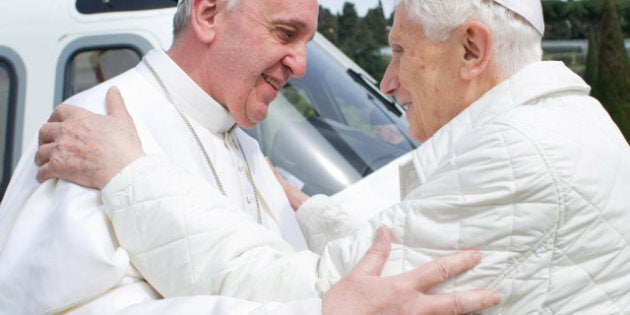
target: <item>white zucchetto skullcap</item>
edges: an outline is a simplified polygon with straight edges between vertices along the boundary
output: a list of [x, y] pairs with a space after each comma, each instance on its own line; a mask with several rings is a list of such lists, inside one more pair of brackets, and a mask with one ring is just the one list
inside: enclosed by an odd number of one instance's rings
[[493, 0], [499, 4], [522, 17], [527, 21], [542, 35], [544, 34], [544, 30], [545, 26], [544, 21], [541, 0]]

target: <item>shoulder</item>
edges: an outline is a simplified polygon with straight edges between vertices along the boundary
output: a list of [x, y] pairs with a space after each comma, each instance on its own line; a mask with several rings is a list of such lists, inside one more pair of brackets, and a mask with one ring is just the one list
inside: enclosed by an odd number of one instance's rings
[[72, 96], [63, 102], [72, 105], [86, 109], [96, 113], [103, 114], [106, 112], [105, 96], [109, 88], [116, 85], [124, 94], [126, 90], [136, 89], [144, 80], [142, 80], [138, 72], [133, 68], [113, 78]]

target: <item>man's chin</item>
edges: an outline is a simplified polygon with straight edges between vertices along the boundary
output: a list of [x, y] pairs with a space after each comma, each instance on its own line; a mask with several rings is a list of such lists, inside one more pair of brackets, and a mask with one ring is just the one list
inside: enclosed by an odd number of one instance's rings
[[242, 122], [237, 121], [237, 123], [241, 128], [246, 129], [250, 129], [254, 127], [260, 123], [266, 118], [267, 114], [267, 107], [265, 107], [264, 112], [260, 113], [262, 112], [257, 113], [254, 115], [247, 117], [246, 121], [240, 121]]

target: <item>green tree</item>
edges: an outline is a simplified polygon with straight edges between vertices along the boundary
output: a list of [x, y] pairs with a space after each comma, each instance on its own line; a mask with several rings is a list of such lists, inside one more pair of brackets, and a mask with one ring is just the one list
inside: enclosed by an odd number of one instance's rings
[[338, 17], [330, 12], [331, 11], [326, 8], [319, 6], [318, 27], [318, 31], [334, 44], [337, 45], [339, 44], [338, 36], [339, 26], [338, 21]]
[[[587, 39], [590, 31], [598, 22], [601, 17], [604, 4], [603, 0], [570, 0], [566, 1], [558, 0], [543, 0], [542, 4], [545, 22], [546, 26], [545, 39]], [[630, 0], [615, 0], [622, 29], [625, 37], [630, 37]]]
[[599, 67], [599, 37], [598, 34], [600, 33], [594, 30], [589, 33], [588, 40], [588, 51], [586, 59], [586, 67], [584, 75], [584, 79], [589, 85], [594, 86], [597, 82]]
[[383, 56], [381, 52], [382, 48], [388, 45], [388, 37], [387, 31], [389, 22], [385, 17], [381, 0], [376, 7], [369, 10], [364, 18], [359, 17], [354, 5], [345, 1], [341, 14], [334, 15], [327, 9], [320, 6], [320, 12], [318, 20], [318, 31], [332, 42], [367, 72], [377, 80], [381, 79], [389, 61], [389, 56]]
[[342, 13], [338, 20], [339, 27], [338, 36], [340, 49], [355, 61], [359, 51], [361, 50], [361, 46], [365, 33], [362, 28], [363, 24], [355, 8], [354, 4], [345, 2], [342, 11]]
[[601, 15], [601, 0], [570, 1], [564, 1], [555, 0], [551, 1], [543, 1], [543, 12], [546, 26], [545, 39], [583, 39], [587, 38], [589, 30], [595, 25], [597, 20]]
[[616, 7], [613, 0], [604, 0], [604, 4], [601, 21], [599, 42], [600, 40], [598, 68], [596, 78], [596, 82], [593, 87], [592, 94], [594, 97], [598, 98], [622, 131], [627, 140], [630, 139], [630, 61], [624, 46], [624, 40]]
[[386, 69], [389, 59], [384, 56], [381, 52], [381, 48], [388, 46], [388, 24], [384, 14], [384, 12], [381, 1], [379, 0], [378, 6], [368, 11], [364, 19], [365, 28], [370, 38], [366, 38], [364, 41], [364, 51], [362, 54], [361, 66], [376, 79], [380, 81]]
[[[368, 14], [370, 18], [360, 18], [357, 13], [353, 4], [346, 2], [343, 7], [342, 13], [338, 18], [339, 29], [338, 34], [338, 47], [349, 57], [370, 74], [377, 80], [381, 79], [387, 65], [387, 61], [382, 56], [380, 50], [384, 45], [380, 43], [383, 34], [376, 34], [380, 32], [386, 32], [386, 26], [380, 22], [376, 22], [379, 9], [371, 10]], [[381, 19], [385, 21], [381, 7], [380, 11]], [[368, 20], [375, 24], [368, 26]]]
[[378, 6], [369, 10], [368, 11], [364, 19], [367, 29], [372, 37], [376, 44], [384, 46], [388, 45], [388, 23], [386, 19], [381, 1], [379, 0]]

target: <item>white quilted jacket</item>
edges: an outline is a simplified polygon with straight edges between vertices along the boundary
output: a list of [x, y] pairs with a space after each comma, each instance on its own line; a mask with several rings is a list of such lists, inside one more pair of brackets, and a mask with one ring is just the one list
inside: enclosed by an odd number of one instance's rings
[[[401, 166], [401, 189], [405, 200], [375, 216], [368, 225], [359, 230], [328, 197], [314, 196], [298, 211], [298, 218], [311, 249], [322, 254], [317, 271], [309, 264], [301, 266], [290, 262], [295, 254], [280, 245], [283, 241], [267, 234], [262, 241], [246, 228], [239, 228], [240, 240], [230, 238], [230, 245], [207, 252], [194, 251], [185, 257], [160, 256], [160, 248], [151, 248], [142, 238], [166, 237], [171, 230], [186, 231], [175, 222], [164, 225], [142, 205], [143, 201], [122, 191], [159, 200], [161, 194], [169, 194], [159, 203], [151, 203], [157, 212], [165, 208], [178, 209], [184, 218], [191, 212], [177, 200], [195, 206], [195, 215], [201, 213], [205, 199], [202, 184], [179, 189], [175, 186], [193, 179], [180, 172], [168, 172], [170, 181], [148, 186], [148, 179], [131, 175], [119, 177], [104, 195], [105, 203], [109, 208], [121, 244], [135, 244], [129, 249], [132, 256], [171, 261], [203, 261], [205, 270], [214, 270], [211, 254], [221, 256], [221, 273], [208, 273], [212, 280], [180, 268], [169, 274], [143, 274], [154, 281], [177, 284], [175, 277], [186, 277], [188, 283], [221, 284], [220, 277], [243, 273], [229, 269], [229, 262], [223, 259], [241, 250], [256, 249], [255, 243], [261, 241], [277, 251], [266, 260], [252, 260], [248, 268], [266, 272], [262, 279], [278, 279], [262, 293], [248, 292], [249, 296], [282, 300], [282, 284], [314, 288], [321, 293], [351, 269], [371, 244], [374, 230], [384, 224], [391, 228], [394, 241], [385, 274], [401, 273], [434, 258], [472, 247], [479, 247], [484, 256], [483, 263], [471, 271], [436, 288], [435, 292], [491, 287], [503, 291], [503, 303], [485, 312], [492, 314], [630, 314], [630, 199], [630, 147], [599, 103], [588, 96], [589, 86], [558, 62], [540, 62], [529, 66], [494, 88], [441, 129], [418, 149], [410, 163]], [[241, 289], [266, 287], [254, 278], [241, 278]], [[131, 216], [145, 228], [158, 227], [149, 232], [116, 217]], [[226, 212], [224, 217], [214, 217], [213, 226], [221, 225], [220, 220], [234, 224], [238, 223]], [[154, 167], [148, 178], [159, 178], [163, 168]], [[141, 167], [132, 165], [123, 172], [138, 172]], [[174, 285], [169, 292], [187, 291]], [[175, 190], [180, 196], [173, 199]]]
[[[436, 257], [478, 245], [485, 256], [482, 265], [435, 290], [444, 291], [489, 287], [503, 291], [503, 304], [485, 312], [489, 314], [630, 314], [630, 148], [601, 105], [588, 96], [589, 86], [558, 62], [541, 62], [530, 65], [489, 92], [441, 129], [415, 152], [412, 164], [401, 167], [401, 178], [404, 200], [371, 220], [372, 229], [365, 229], [356, 236], [329, 244], [323, 257], [322, 273], [342, 275], [350, 269], [367, 247], [372, 236], [372, 230], [383, 224], [391, 226], [395, 241], [386, 273], [399, 273]], [[304, 207], [321, 208], [325, 200]], [[319, 234], [316, 229], [307, 234]]]

